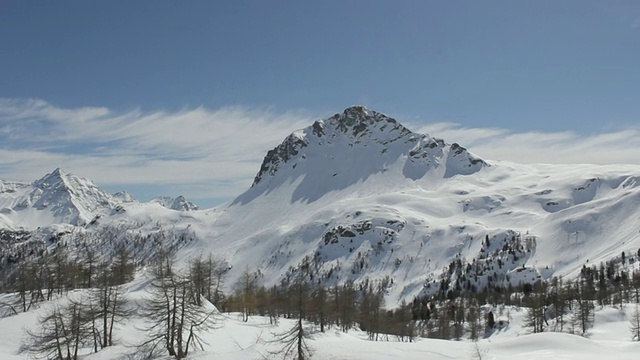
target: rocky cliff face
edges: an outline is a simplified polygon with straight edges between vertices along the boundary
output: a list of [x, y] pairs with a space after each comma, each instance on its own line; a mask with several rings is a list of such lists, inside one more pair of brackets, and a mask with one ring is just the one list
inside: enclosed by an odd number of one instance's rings
[[174, 197], [176, 198], [164, 196], [153, 198], [150, 202], [159, 204], [164, 207], [172, 210], [181, 211], [189, 211], [198, 210], [199, 207], [182, 196]]
[[119, 201], [110, 194], [100, 189], [90, 180], [81, 178], [65, 172], [59, 168], [31, 184], [21, 183], [4, 183], [0, 192], [0, 212], [6, 216], [8, 224], [13, 217], [23, 223], [15, 224], [19, 227], [33, 227], [45, 225], [52, 223], [63, 223], [75, 225], [83, 225], [99, 214], [105, 213], [115, 206]]
[[[79, 226], [84, 226], [91, 222], [98, 217], [102, 217], [114, 211], [123, 209], [123, 205], [134, 206], [139, 203], [128, 192], [121, 192], [113, 195], [101, 189], [91, 180], [73, 175], [58, 168], [32, 183], [0, 181], [0, 228], [17, 229], [34, 229], [56, 224], [65, 224]], [[197, 210], [198, 206], [188, 201], [182, 195], [175, 198], [169, 197], [161, 197], [151, 200], [169, 209], [180, 211], [188, 211]]]
[[[425, 134], [414, 133], [389, 116], [356, 105], [293, 133], [267, 154], [251, 188], [230, 203], [208, 211], [197, 211], [183, 198], [159, 198], [153, 203], [139, 203], [126, 194], [112, 196], [101, 191], [90, 181], [74, 177], [58, 170], [31, 184], [0, 181], [0, 228], [14, 229], [0, 234], [0, 264], [55, 247], [61, 241], [81, 252], [84, 238], [100, 253], [110, 256], [113, 238], [135, 250], [137, 259], [151, 259], [160, 245], [177, 250], [181, 262], [194, 254], [214, 254], [227, 260], [233, 269], [256, 269], [267, 287], [280, 282], [305, 263], [315, 280], [330, 285], [352, 281], [361, 284], [377, 280], [388, 284], [386, 291], [390, 303], [463, 285], [480, 289], [486, 286], [526, 283], [554, 275], [576, 277], [584, 265], [614, 260], [623, 252], [636, 253], [640, 243], [637, 224], [640, 195], [639, 166], [545, 165], [524, 165], [502, 162], [488, 163], [460, 146]], [[233, 286], [242, 271], [230, 271], [228, 285]], [[24, 233], [18, 227], [32, 230]]]
[[402, 162], [405, 179], [419, 180], [430, 170], [438, 168], [447, 178], [457, 175], [470, 175], [489, 165], [485, 161], [473, 155], [458, 144], [449, 145], [442, 140], [423, 134], [414, 133], [393, 118], [362, 106], [353, 106], [329, 118], [317, 121], [307, 128], [292, 133], [278, 146], [267, 153], [252, 186], [272, 189], [287, 181], [302, 177], [311, 178], [324, 182], [328, 189], [342, 188], [376, 173], [385, 172], [394, 163]]

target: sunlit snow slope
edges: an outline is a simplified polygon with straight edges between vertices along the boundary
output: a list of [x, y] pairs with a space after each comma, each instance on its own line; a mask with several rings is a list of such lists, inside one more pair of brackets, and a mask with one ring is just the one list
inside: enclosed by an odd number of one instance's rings
[[[622, 251], [636, 252], [640, 246], [640, 167], [623, 165], [524, 165], [484, 160], [459, 145], [426, 135], [414, 133], [392, 118], [360, 106], [355, 106], [292, 134], [267, 154], [251, 188], [229, 203], [214, 209], [196, 210], [183, 199], [161, 199], [148, 203], [125, 201], [127, 197], [106, 194], [89, 182], [61, 187], [57, 196], [43, 196], [56, 184], [65, 184], [66, 177], [58, 171], [33, 184], [0, 183], [0, 227], [18, 229], [64, 222], [91, 232], [114, 223], [141, 234], [157, 231], [163, 227], [172, 231], [187, 231], [195, 240], [182, 245], [181, 259], [206, 251], [223, 257], [238, 271], [231, 271], [228, 286], [233, 286], [235, 278], [247, 267], [261, 271], [265, 285], [276, 283], [304, 262], [309, 263], [315, 280], [329, 284], [389, 277], [388, 304], [435, 291], [435, 285], [453, 261], [486, 266], [472, 277], [477, 287], [485, 286], [490, 275], [494, 282], [516, 284], [554, 275], [575, 275], [584, 264], [592, 264], [618, 256]], [[452, 282], [461, 274], [448, 274]], [[99, 214], [99, 221], [91, 222]]]
[[59, 168], [31, 184], [12, 182], [0, 182], [0, 212], [5, 218], [4, 223], [6, 227], [20, 227], [30, 229], [55, 223], [68, 223], [74, 225], [84, 225], [98, 214], [102, 214], [119, 202], [111, 195], [98, 188], [92, 181], [69, 174]]
[[[504, 266], [491, 265], [494, 280], [516, 283], [554, 275], [574, 275], [588, 261], [597, 263], [640, 247], [639, 189], [640, 168], [636, 166], [548, 165], [525, 165], [484, 161], [456, 144], [412, 132], [391, 118], [363, 107], [350, 107], [342, 113], [295, 132], [267, 155], [252, 187], [221, 210], [209, 230], [208, 248], [223, 253], [236, 266], [260, 269], [268, 282], [275, 282], [291, 267], [310, 260], [317, 277], [329, 283], [389, 277], [394, 281], [388, 293], [391, 301], [431, 291], [425, 285], [436, 280], [452, 260], [461, 259], [469, 263], [478, 258], [502, 258]], [[517, 259], [500, 250], [516, 237], [523, 250]], [[488, 235], [491, 241], [488, 246], [483, 242]]]

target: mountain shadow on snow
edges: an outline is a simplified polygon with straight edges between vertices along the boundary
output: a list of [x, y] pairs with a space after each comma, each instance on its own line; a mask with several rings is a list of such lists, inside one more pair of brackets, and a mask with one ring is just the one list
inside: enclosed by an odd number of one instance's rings
[[261, 195], [267, 194], [284, 185], [296, 187], [291, 196], [291, 202], [314, 202], [329, 192], [344, 190], [355, 184], [368, 181], [375, 177], [377, 181], [422, 180], [430, 173], [434, 173], [428, 181], [476, 173], [489, 164], [472, 154], [456, 143], [450, 145], [439, 139], [413, 132], [389, 116], [369, 109], [363, 106], [353, 106], [327, 119], [317, 121], [307, 128], [293, 132], [278, 146], [267, 153], [251, 188], [233, 202], [242, 204], [247, 203]]

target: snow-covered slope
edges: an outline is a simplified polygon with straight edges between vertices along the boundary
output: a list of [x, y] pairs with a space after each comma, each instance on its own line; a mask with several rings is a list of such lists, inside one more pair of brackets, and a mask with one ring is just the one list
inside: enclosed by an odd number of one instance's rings
[[[147, 207], [149, 215], [157, 213], [154, 209], [158, 204], [168, 210], [185, 211], [196, 210], [198, 207], [181, 196], [175, 198], [167, 197], [157, 197], [146, 203], [139, 203], [128, 192], [121, 192], [114, 194], [110, 194], [96, 186], [91, 180], [73, 175], [59, 168], [30, 184], [0, 180], [0, 228], [34, 230], [40, 227], [46, 227], [56, 224], [66, 224], [76, 226], [87, 226], [90, 222], [103, 217], [117, 213], [129, 207]], [[161, 210], [158, 217], [162, 218], [165, 216]]]
[[[291, 184], [296, 184], [290, 202], [302, 200], [308, 203], [317, 200], [331, 192], [343, 190], [372, 178], [379, 178], [383, 181], [395, 181], [399, 179], [418, 180], [426, 186], [433, 186], [444, 178], [450, 178], [458, 174], [467, 175], [477, 172], [487, 165], [484, 161], [472, 155], [458, 144], [448, 145], [443, 140], [412, 132], [392, 118], [361, 106], [354, 106], [325, 120], [319, 120], [309, 127], [292, 133], [282, 144], [268, 152], [250, 190], [240, 196], [235, 203], [247, 203], [259, 196]], [[361, 191], [378, 190], [371, 187], [359, 186]]]
[[[608, 260], [624, 252], [636, 252], [640, 246], [639, 220], [640, 167], [623, 165], [524, 165], [480, 159], [458, 144], [410, 131], [394, 119], [360, 106], [355, 106], [289, 135], [280, 145], [268, 152], [251, 188], [226, 205], [207, 210], [173, 211], [173, 199], [139, 204], [125, 194], [111, 196], [97, 189], [90, 181], [74, 180], [58, 171], [31, 185], [5, 182], [0, 187], [0, 226], [31, 229], [60, 221], [75, 224], [89, 223], [82, 231], [95, 232], [115, 225], [134, 240], [164, 231], [173, 233], [171, 246], [182, 247], [181, 258], [207, 251], [224, 258], [236, 269], [258, 269], [266, 286], [278, 282], [302, 263], [310, 263], [315, 276], [327, 284], [389, 278], [387, 305], [393, 307], [398, 300], [436, 292], [439, 281], [468, 281], [479, 289], [491, 282], [501, 285], [529, 282], [555, 275], [575, 276], [583, 265]], [[229, 288], [241, 271], [230, 271]], [[180, 209], [189, 210], [188, 202], [180, 200]]]
[[113, 196], [98, 188], [91, 180], [85, 179], [69, 174], [59, 168], [31, 184], [8, 182], [0, 183], [0, 211], [7, 219], [5, 226], [10, 227], [20, 227], [31, 229], [41, 226], [45, 226], [55, 223], [66, 223], [74, 225], [83, 225], [98, 215], [106, 212], [119, 203]]
[[[634, 306], [628, 303], [623, 309], [608, 308], [596, 309], [594, 327], [590, 329], [586, 337], [564, 333], [550, 332], [531, 334], [522, 326], [525, 312], [523, 308], [504, 308], [505, 315], [498, 317], [498, 321], [504, 321], [507, 325], [489, 338], [482, 339], [475, 343], [465, 340], [459, 341], [419, 338], [412, 342], [400, 342], [393, 335], [382, 341], [369, 341], [365, 331], [351, 330], [347, 334], [334, 327], [323, 333], [311, 324], [306, 324], [306, 330], [311, 332], [312, 336], [307, 343], [313, 351], [312, 359], [382, 360], [387, 359], [473, 359], [477, 348], [484, 359], [507, 360], [538, 360], [542, 357], [550, 359], [583, 360], [617, 359], [624, 360], [637, 359], [640, 348], [640, 342], [633, 342], [628, 329]], [[187, 358], [198, 359], [281, 359], [282, 355], [274, 355], [284, 346], [277, 339], [279, 335], [291, 329], [295, 320], [282, 318], [273, 326], [266, 317], [253, 316], [246, 322], [242, 321], [239, 313], [223, 313], [219, 318], [216, 329], [201, 334], [204, 341], [204, 349], [191, 351]], [[56, 305], [64, 304], [65, 298], [50, 301], [39, 308], [12, 316], [0, 318], [0, 359], [23, 360], [32, 358], [26, 353], [20, 353], [19, 349], [25, 338], [24, 329], [38, 330], [37, 317]], [[138, 345], [148, 339], [149, 334], [141, 330], [149, 324], [135, 313], [114, 328], [115, 344], [94, 354], [90, 345], [80, 351], [81, 359], [94, 360], [122, 359], [131, 358]], [[138, 279], [126, 286], [126, 294], [131, 300], [140, 302], [145, 300], [144, 286]], [[169, 359], [166, 355], [155, 359]]]
[[638, 166], [546, 165], [523, 165], [482, 160], [457, 144], [412, 132], [390, 117], [362, 107], [350, 107], [343, 112], [290, 135], [281, 145], [268, 152], [252, 187], [227, 206], [220, 208], [212, 226], [208, 229], [208, 249], [223, 254], [237, 266], [259, 268], [268, 283], [277, 282], [289, 270], [308, 260], [314, 272], [328, 283], [390, 277], [393, 285], [388, 289], [390, 303], [434, 291], [441, 275], [455, 262], [482, 264], [470, 274], [451, 274], [451, 281], [467, 276], [480, 288], [487, 284], [489, 276], [499, 284], [526, 282], [553, 275], [575, 275], [585, 263], [608, 260], [624, 251], [637, 251], [640, 241], [637, 226], [640, 170]]
[[181, 195], [174, 198], [173, 197], [163, 196], [156, 197], [150, 200], [151, 203], [157, 203], [166, 208], [179, 211], [187, 211], [198, 210], [199, 208], [198, 206], [187, 200]]

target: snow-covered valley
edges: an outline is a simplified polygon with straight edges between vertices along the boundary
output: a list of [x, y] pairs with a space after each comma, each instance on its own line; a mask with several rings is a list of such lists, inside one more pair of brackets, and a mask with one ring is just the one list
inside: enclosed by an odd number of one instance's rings
[[[392, 278], [393, 286], [388, 289], [388, 302], [393, 303], [421, 294], [428, 283], [437, 279], [453, 260], [462, 259], [470, 263], [479, 258], [500, 257], [505, 264], [499, 277], [517, 286], [522, 273], [529, 279], [557, 276], [575, 277], [583, 266], [610, 260], [623, 252], [634, 253], [640, 248], [639, 212], [637, 205], [640, 199], [640, 167], [627, 165], [528, 165], [482, 160], [462, 147], [430, 136], [413, 133], [392, 118], [362, 107], [352, 107], [339, 114], [295, 132], [267, 155], [252, 187], [232, 201], [212, 209], [199, 210], [185, 199], [155, 199], [147, 203], [139, 203], [125, 193], [111, 195], [101, 190], [89, 180], [76, 177], [59, 169], [32, 184], [4, 182], [0, 185], [0, 227], [11, 230], [25, 230], [33, 233], [32, 239], [43, 239], [62, 232], [61, 239], [75, 232], [99, 232], [101, 227], [118, 226], [130, 233], [147, 234], [163, 229], [178, 234], [188, 233], [191, 241], [181, 249], [184, 258], [198, 252], [211, 253], [226, 259], [237, 269], [250, 267], [261, 271], [267, 284], [276, 284], [290, 267], [297, 267], [305, 258], [313, 260], [316, 272], [330, 284], [353, 280]], [[517, 235], [521, 253], [517, 260], [499, 253], [503, 244]], [[491, 248], [484, 248], [484, 239], [497, 240]]]
[[[294, 132], [267, 154], [251, 188], [224, 205], [202, 210], [182, 197], [160, 197], [148, 202], [139, 202], [126, 193], [108, 194], [92, 182], [58, 169], [32, 183], [0, 181], [0, 270], [8, 276], [16, 265], [63, 247], [80, 260], [88, 245], [103, 259], [109, 259], [121, 245], [127, 248], [141, 267], [153, 259], [160, 246], [177, 251], [177, 265], [185, 268], [190, 259], [211, 254], [227, 262], [230, 270], [223, 291], [232, 292], [246, 268], [259, 273], [261, 284], [268, 288], [300, 273], [302, 264], [314, 280], [327, 287], [346, 284], [384, 283], [385, 305], [389, 310], [416, 298], [448, 293], [456, 284], [479, 290], [490, 287], [515, 287], [557, 277], [575, 280], [583, 268], [608, 262], [623, 263], [640, 249], [640, 167], [632, 165], [526, 165], [482, 159], [456, 143], [413, 132], [386, 115], [358, 106]], [[597, 310], [595, 325], [585, 337], [554, 333], [525, 335], [522, 309], [511, 308], [509, 326], [478, 343], [490, 359], [531, 359], [546, 356], [571, 359], [606, 358], [614, 352], [619, 359], [635, 358], [640, 348], [627, 336], [632, 304], [623, 310], [606, 307]], [[311, 342], [318, 359], [471, 358], [471, 343], [421, 339], [413, 343], [367, 341], [367, 334], [353, 329], [346, 334], [334, 329], [315, 335]], [[253, 317], [245, 324], [233, 314], [224, 314], [224, 326], [207, 334], [210, 346], [205, 352], [193, 353], [193, 358], [247, 359], [268, 357], [269, 342], [259, 341], [287, 328], [292, 320], [282, 319], [279, 326], [269, 326], [269, 318]], [[22, 335], [16, 328], [35, 325], [38, 309], [0, 319], [0, 353], [3, 359], [25, 358], [15, 354]], [[134, 344], [141, 335], [135, 330], [136, 318], [121, 328], [121, 343]], [[89, 359], [109, 359], [123, 357], [127, 349], [121, 345], [85, 357]], [[141, 272], [136, 282], [127, 285], [133, 298], [142, 297]]]
[[[505, 324], [489, 338], [473, 342], [466, 339], [459, 341], [419, 338], [412, 342], [402, 342], [392, 336], [380, 341], [370, 341], [364, 331], [352, 330], [345, 333], [334, 327], [322, 333], [313, 324], [306, 324], [312, 336], [309, 342], [313, 359], [381, 360], [386, 359], [477, 359], [475, 352], [480, 351], [483, 359], [502, 360], [512, 359], [523, 360], [536, 360], [542, 357], [571, 360], [636, 359], [640, 349], [640, 342], [634, 342], [629, 331], [629, 324], [635, 304], [625, 304], [622, 308], [604, 307], [596, 310], [594, 326], [586, 336], [555, 332], [532, 334], [522, 326], [526, 309], [514, 307], [504, 307], [497, 319]], [[204, 350], [192, 352], [188, 357], [194, 359], [279, 359], [283, 357], [270, 355], [282, 346], [272, 341], [278, 334], [288, 330], [295, 322], [289, 319], [280, 319], [277, 325], [270, 324], [268, 317], [252, 316], [248, 322], [242, 322], [240, 313], [225, 313], [218, 320], [217, 328], [204, 335], [207, 343]], [[27, 353], [18, 353], [25, 336], [23, 329], [37, 328], [37, 316], [57, 302], [43, 303], [40, 309], [0, 319], [0, 358], [10, 360], [21, 360], [29, 358]], [[144, 324], [144, 319], [134, 316], [116, 329], [116, 344], [92, 355], [89, 349], [85, 349], [82, 359], [91, 360], [124, 359], [137, 352], [136, 346], [145, 340], [145, 334], [139, 330]], [[144, 299], [145, 293], [139, 289], [140, 278], [127, 286], [129, 296], [134, 300]], [[157, 359], [169, 359], [168, 355]]]

